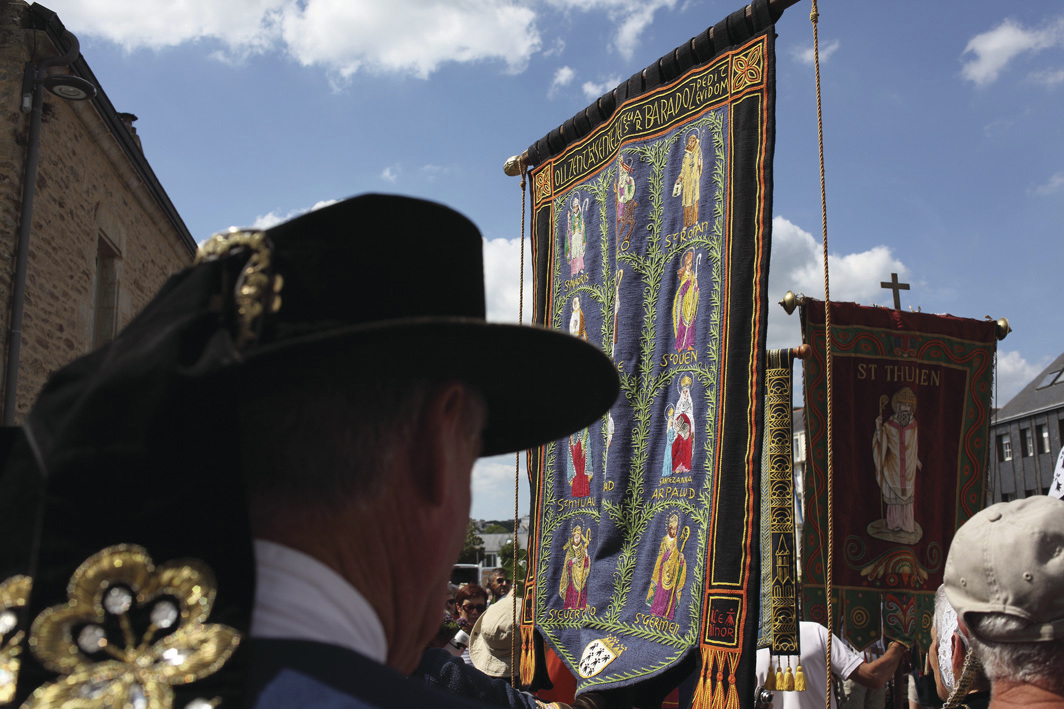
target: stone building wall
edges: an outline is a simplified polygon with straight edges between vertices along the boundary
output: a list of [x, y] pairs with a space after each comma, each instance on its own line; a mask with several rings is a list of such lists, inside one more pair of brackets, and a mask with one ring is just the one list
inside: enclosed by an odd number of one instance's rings
[[[45, 92], [25, 294], [16, 418], [20, 422], [46, 379], [59, 368], [113, 335], [146, 304], [168, 276], [192, 262], [194, 243], [167, 199], [158, 200], [162, 191], [134, 142], [116, 132], [112, 106], [99, 85], [100, 96], [94, 101], [69, 102]], [[29, 6], [19, 0], [0, 1], [0, 321], [0, 358], [6, 365], [9, 349], [13, 280], [31, 114], [20, 111], [24, 67], [37, 43], [37, 58], [60, 55], [44, 30], [27, 29]], [[69, 67], [54, 67], [51, 73], [73, 73]]]

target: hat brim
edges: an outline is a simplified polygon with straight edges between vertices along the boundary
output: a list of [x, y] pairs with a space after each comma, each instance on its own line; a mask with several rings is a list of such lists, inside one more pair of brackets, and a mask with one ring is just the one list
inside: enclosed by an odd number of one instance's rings
[[619, 396], [619, 380], [613, 362], [598, 348], [569, 334], [540, 327], [486, 322], [475, 318], [428, 317], [391, 320], [315, 331], [306, 335], [289, 337], [251, 349], [246, 356], [247, 362], [298, 353], [306, 354], [314, 347], [345, 348], [350, 354], [352, 367], [366, 366], [367, 376], [379, 376], [383, 370], [414, 378], [423, 377], [459, 380], [475, 386], [486, 401], [488, 412], [481, 455], [488, 456], [533, 448], [586, 427], [605, 414]]

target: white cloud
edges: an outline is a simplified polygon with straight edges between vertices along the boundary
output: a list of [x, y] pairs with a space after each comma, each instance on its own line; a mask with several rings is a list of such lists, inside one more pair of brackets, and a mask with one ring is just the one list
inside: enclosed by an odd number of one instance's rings
[[389, 166], [385, 167], [380, 176], [381, 179], [385, 181], [393, 184], [397, 182], [399, 175], [399, 168], [397, 164], [396, 166]]
[[678, 0], [646, 0], [641, 3], [635, 3], [628, 0], [546, 0], [549, 5], [567, 11], [579, 10], [584, 12], [605, 11], [608, 19], [616, 25], [617, 29], [611, 47], [626, 59], [630, 59], [638, 46], [641, 34], [652, 22], [656, 11], [664, 9], [674, 9]]
[[581, 87], [585, 97], [588, 101], [596, 99], [615, 88], [619, 85], [622, 79], [618, 76], [610, 76], [600, 82], [585, 82]]
[[[514, 501], [515, 467], [515, 453], [478, 459], [473, 469], [472, 484], [473, 497], [471, 515], [475, 519], [509, 519], [513, 517]], [[518, 474], [520, 494], [518, 509], [520, 516], [528, 514], [529, 499], [525, 455], [521, 453]]]
[[575, 70], [568, 66], [563, 66], [556, 70], [547, 93], [548, 98], [553, 98], [557, 94], [558, 90], [571, 84], [576, 74]]
[[963, 64], [962, 76], [979, 86], [984, 86], [994, 82], [1009, 63], [1014, 59], [1025, 54], [1036, 53], [1053, 46], [1064, 44], [1064, 18], [1059, 18], [1044, 28], [1028, 30], [1009, 18], [993, 29], [977, 35], [970, 40], [961, 56], [974, 55]]
[[1052, 88], [1059, 84], [1064, 83], [1064, 68], [1058, 68], [1056, 69], [1046, 69], [1032, 72], [1028, 78], [1033, 82], [1044, 86], [1047, 88]]
[[1054, 173], [1046, 183], [1035, 188], [1034, 193], [1039, 196], [1046, 196], [1064, 191], [1064, 171]]
[[286, 5], [282, 20], [283, 36], [291, 54], [304, 65], [326, 65], [347, 77], [359, 71], [408, 73], [425, 79], [443, 63], [503, 60], [511, 71], [522, 71], [532, 54], [539, 49], [541, 40], [535, 25], [535, 14], [531, 9], [506, 0], [392, 0], [384, 4], [373, 0], [308, 0], [302, 5]]
[[[507, 239], [500, 238], [491, 240], [484, 239], [483, 250], [486, 307], [488, 321], [518, 323], [520, 294], [520, 239]], [[530, 240], [526, 238], [524, 259], [524, 308], [521, 314], [523, 323], [528, 324], [532, 318], [532, 269], [530, 249]]]
[[77, 34], [106, 38], [130, 50], [146, 48], [155, 49], [196, 41], [216, 40], [227, 48], [220, 56], [238, 58], [273, 49], [283, 50], [305, 66], [320, 66], [344, 80], [360, 70], [378, 73], [400, 73], [425, 78], [446, 62], [502, 61], [510, 71], [521, 71], [541, 44], [534, 11], [512, 0], [390, 0], [387, 4], [369, 0], [189, 0], [175, 3], [158, 0], [57, 0], [49, 4], [62, 17], [65, 25]]
[[[814, 48], [811, 46], [796, 46], [791, 49], [791, 55], [797, 61], [803, 64], [812, 66], [814, 63]], [[827, 63], [831, 57], [840, 47], [840, 40], [835, 39], [830, 41], [819, 44], [818, 49], [819, 60], [821, 64]]]
[[275, 210], [263, 215], [257, 217], [251, 227], [255, 229], [265, 230], [301, 215], [336, 203], [341, 200], [333, 199], [316, 202], [311, 208], [302, 208], [290, 211], [286, 214], [282, 214]]
[[1008, 403], [1017, 393], [1046, 368], [1051, 360], [1047, 357], [1040, 362], [1031, 363], [1026, 361], [1018, 351], [1007, 351], [999, 349], [997, 357], [997, 380], [995, 384], [996, 406], [1001, 407]]
[[[794, 347], [801, 344], [801, 330], [797, 311], [789, 317], [778, 303], [788, 290], [817, 299], [824, 299], [823, 256], [822, 244], [808, 232], [782, 217], [778, 216], [773, 219], [772, 253], [770, 266], [768, 347], [773, 349]], [[909, 274], [908, 268], [900, 261], [894, 258], [889, 248], [878, 245], [867, 251], [841, 255], [832, 253], [829, 258], [831, 297], [833, 301], [858, 302], [864, 304], [892, 304], [891, 291], [880, 288], [880, 282], [890, 279], [890, 273], [899, 273], [899, 280], [905, 281]]]

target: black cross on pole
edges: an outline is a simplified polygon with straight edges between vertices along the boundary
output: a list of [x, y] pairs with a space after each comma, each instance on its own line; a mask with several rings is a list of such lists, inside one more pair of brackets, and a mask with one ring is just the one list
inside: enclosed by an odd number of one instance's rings
[[891, 273], [892, 280], [889, 282], [881, 282], [881, 288], [887, 289], [891, 289], [893, 293], [894, 307], [895, 310], [900, 310], [900, 290], [909, 290], [910, 288], [909, 284], [899, 282], [897, 273]]

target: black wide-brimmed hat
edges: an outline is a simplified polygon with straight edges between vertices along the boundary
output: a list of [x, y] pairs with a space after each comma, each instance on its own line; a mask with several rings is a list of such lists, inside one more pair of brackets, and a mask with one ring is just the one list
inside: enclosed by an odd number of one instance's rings
[[179, 707], [196, 698], [238, 699], [247, 655], [240, 646], [249, 626], [254, 570], [236, 435], [240, 372], [265, 365], [271, 374], [302, 376], [308, 362], [340, 362], [369, 378], [382, 375], [466, 382], [480, 390], [489, 410], [482, 452], [492, 454], [534, 447], [587, 426], [611, 407], [620, 389], [616, 371], [602, 351], [573, 336], [540, 328], [486, 322], [481, 236], [470, 220], [440, 204], [396, 196], [366, 195], [339, 202], [264, 231], [230, 231], [204, 243], [196, 264], [173, 276], [138, 316], [107, 345], [59, 370], [44, 386], [0, 475], [0, 527], [37, 531], [15, 555], [0, 555], [0, 575], [18, 621], [0, 638], [9, 650], [21, 645], [16, 702], [33, 695], [41, 703], [92, 699], [109, 706], [172, 695]]
[[[261, 319], [251, 324], [241, 356], [247, 361], [321, 347], [341, 348], [350, 354], [352, 366], [385, 366], [417, 376], [443, 376], [473, 383], [486, 399], [489, 415], [482, 453], [489, 455], [532, 447], [580, 429], [602, 415], [615, 402], [619, 384], [612, 362], [598, 349], [577, 337], [544, 328], [486, 322], [481, 234], [472, 222], [453, 210], [433, 202], [389, 195], [364, 195], [322, 208], [263, 232], [270, 262], [262, 266]], [[216, 247], [228, 253], [233, 249], [232, 237], [219, 235]], [[270, 314], [274, 295], [279, 296], [278, 309]]]

